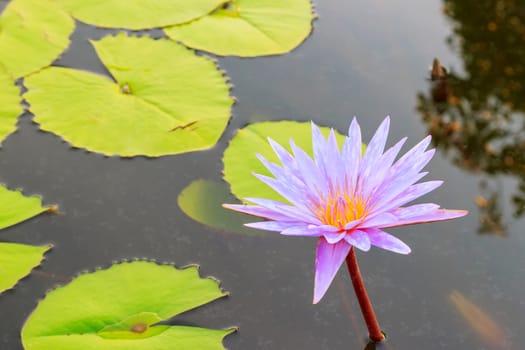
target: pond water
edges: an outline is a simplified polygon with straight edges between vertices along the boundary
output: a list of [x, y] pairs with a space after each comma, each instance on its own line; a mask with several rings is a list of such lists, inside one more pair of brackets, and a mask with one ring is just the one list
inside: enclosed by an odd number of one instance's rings
[[[431, 179], [444, 179], [445, 185], [427, 196], [425, 201], [471, 211], [467, 217], [449, 222], [406, 227], [390, 231], [405, 241], [412, 249], [411, 255], [403, 256], [376, 249], [358, 256], [363, 276], [381, 324], [389, 339], [379, 349], [523, 349], [518, 333], [525, 328], [525, 299], [523, 295], [525, 275], [525, 222], [520, 215], [519, 184], [525, 175], [518, 151], [525, 149], [519, 135], [521, 128], [523, 90], [517, 88], [506, 94], [500, 91], [513, 79], [498, 82], [479, 67], [480, 78], [470, 85], [458, 78], [449, 82], [453, 97], [471, 102], [471, 107], [454, 118], [451, 110], [430, 104], [431, 88], [429, 68], [435, 56], [455, 77], [474, 78], [471, 68], [478, 58], [491, 61], [490, 52], [497, 53], [490, 68], [507, 67], [523, 77], [525, 30], [519, 26], [525, 15], [525, 1], [461, 2], [472, 7], [466, 15], [443, 10], [457, 4], [452, 1], [406, 1], [402, 4], [379, 0], [357, 1], [322, 0], [315, 3], [318, 15], [312, 35], [299, 48], [286, 55], [253, 59], [223, 58], [217, 60], [235, 86], [232, 94], [239, 99], [233, 110], [233, 118], [217, 146], [211, 150], [155, 159], [106, 157], [71, 147], [52, 134], [40, 132], [28, 113], [19, 120], [19, 130], [5, 141], [0, 154], [0, 180], [12, 188], [22, 188], [25, 194], [41, 194], [47, 204], [58, 203], [64, 215], [42, 215], [0, 232], [0, 240], [35, 244], [53, 243], [55, 247], [40, 268], [0, 298], [0, 345], [1, 349], [22, 350], [19, 334], [24, 321], [48, 289], [63, 284], [82, 271], [109, 266], [113, 261], [141, 257], [173, 262], [178, 266], [200, 264], [201, 275], [217, 277], [231, 296], [176, 318], [175, 322], [217, 328], [239, 325], [239, 332], [224, 339], [227, 349], [363, 349], [366, 345], [366, 330], [345, 268], [341, 269], [325, 298], [317, 305], [312, 305], [315, 240], [269, 234], [250, 236], [216, 230], [190, 220], [177, 205], [177, 195], [192, 181], [200, 178], [221, 181], [221, 155], [237, 129], [255, 121], [288, 119], [315, 122], [345, 132], [353, 115], [357, 115], [367, 141], [386, 114], [392, 115], [390, 144], [407, 135], [412, 146], [431, 131], [436, 134], [438, 152], [428, 167]], [[506, 163], [486, 150], [481, 127], [463, 134], [482, 111], [484, 120], [499, 119], [503, 111], [486, 111], [481, 102], [467, 100], [472, 96], [498, 100], [509, 109], [507, 126], [515, 135], [490, 140], [493, 147], [511, 144]], [[99, 38], [108, 32], [78, 23], [70, 49], [54, 64], [100, 72], [105, 72], [86, 38]], [[506, 42], [508, 27], [490, 25], [493, 6], [512, 6], [518, 34], [515, 42]], [[461, 43], [479, 37], [479, 51], [462, 52]], [[459, 26], [471, 35], [462, 40], [452, 31]], [[485, 166], [487, 157], [501, 166]], [[494, 25], [507, 14], [494, 14]], [[446, 126], [454, 129], [448, 134], [443, 131]], [[486, 28], [496, 35], [486, 37]], [[496, 45], [498, 50], [482, 50]]]

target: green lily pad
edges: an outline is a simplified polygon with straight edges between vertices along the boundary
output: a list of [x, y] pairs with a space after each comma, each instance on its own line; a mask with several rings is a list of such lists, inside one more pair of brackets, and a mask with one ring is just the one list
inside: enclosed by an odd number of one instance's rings
[[[271, 176], [271, 174], [255, 155], [260, 154], [270, 161], [279, 164], [278, 159], [267, 140], [268, 136], [291, 152], [289, 142], [292, 138], [296, 145], [303, 149], [306, 153], [312, 156], [311, 129], [311, 123], [287, 121], [265, 122], [252, 124], [238, 131], [224, 152], [223, 159], [224, 166], [223, 173], [224, 179], [231, 185], [231, 191], [237, 198], [241, 199], [249, 197], [274, 199], [279, 201], [288, 202], [284, 198], [254, 176], [253, 173]], [[345, 137], [337, 132], [336, 137], [341, 147]], [[321, 130], [326, 137], [330, 129], [323, 127]]]
[[222, 207], [222, 203], [230, 203], [234, 201], [234, 197], [230, 193], [226, 183], [209, 180], [200, 179], [192, 182], [184, 189], [181, 192], [178, 197], [178, 204], [182, 211], [191, 218], [198, 222], [213, 228], [231, 233], [236, 233], [250, 235], [261, 235], [261, 231], [242, 226], [246, 223], [253, 222], [253, 217], [236, 213]]
[[45, 252], [49, 250], [52, 246], [34, 246], [12, 243], [0, 243], [0, 293], [5, 291], [14, 287], [18, 281], [29, 274], [33, 268], [39, 265], [43, 259]]
[[2, 229], [13, 225], [49, 210], [49, 207], [43, 207], [42, 204], [41, 198], [36, 196], [30, 197], [25, 197], [19, 190], [15, 191], [9, 190], [2, 186], [0, 186], [0, 229]]
[[0, 69], [0, 143], [4, 141], [6, 137], [16, 130], [17, 117], [22, 113], [21, 101], [18, 88], [14, 85], [14, 80]]
[[60, 6], [49, 0], [11, 0], [0, 17], [0, 65], [14, 78], [19, 78], [51, 64], [65, 49], [69, 44], [69, 37], [74, 29], [74, 21]]
[[219, 55], [234, 55], [244, 57], [281, 54], [291, 51], [305, 40], [311, 32], [314, 15], [311, 2], [307, 0], [232, 0], [209, 15], [184, 24], [165, 28], [165, 33], [172, 39], [183, 42], [187, 46]]
[[233, 99], [229, 94], [230, 87], [226, 79], [211, 59], [197, 55], [192, 51], [179, 44], [163, 39], [155, 40], [148, 37], [128, 37], [124, 32], [116, 36], [109, 36], [93, 43], [97, 53], [116, 81], [94, 73], [59, 67], [50, 67], [26, 78], [24, 82], [28, 89], [24, 96], [28, 102], [37, 122], [42, 130], [55, 133], [74, 146], [109, 155], [118, 155], [128, 157], [143, 155], [152, 157], [170, 154], [175, 154], [205, 149], [214, 146], [229, 121]]
[[56, 0], [61, 4], [76, 18], [80, 21], [101, 27], [124, 28], [136, 30], [162, 27], [186, 22], [205, 15], [209, 13], [225, 2], [227, 0], [157, 0], [153, 1], [133, 0], [98, 0], [94, 1], [78, 0]]
[[121, 264], [116, 264], [107, 269], [81, 275], [65, 286], [49, 292], [29, 317], [22, 330], [22, 342], [26, 350], [72, 349], [93, 350], [193, 349], [206, 350], [224, 349], [221, 342], [225, 336], [235, 331], [233, 328], [221, 330], [206, 329], [197, 327], [161, 325], [156, 325], [160, 320], [164, 320], [227, 295], [220, 289], [217, 281], [210, 278], [200, 278], [197, 267], [193, 266], [178, 270], [171, 265], [162, 265], [146, 261], [135, 261]]

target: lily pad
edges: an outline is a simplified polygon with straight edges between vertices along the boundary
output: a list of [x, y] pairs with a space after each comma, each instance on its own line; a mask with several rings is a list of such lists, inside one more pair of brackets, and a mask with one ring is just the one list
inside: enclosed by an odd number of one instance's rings
[[11, 0], [0, 16], [0, 65], [14, 78], [22, 77], [51, 64], [65, 49], [69, 44], [69, 37], [74, 29], [74, 21], [59, 5], [49, 0]]
[[[223, 173], [225, 181], [230, 184], [232, 193], [241, 200], [248, 197], [265, 198], [286, 202], [284, 198], [254, 176], [253, 173], [271, 176], [271, 174], [255, 155], [260, 154], [270, 161], [279, 164], [279, 160], [267, 140], [268, 136], [291, 152], [289, 144], [290, 139], [312, 157], [311, 128], [311, 123], [287, 121], [278, 122], [265, 122], [252, 124], [238, 131], [229, 144], [223, 155], [224, 168]], [[341, 147], [344, 140], [344, 135], [336, 133], [336, 137]], [[321, 130], [326, 137], [331, 129], [323, 127]]]
[[164, 320], [227, 295], [219, 287], [219, 282], [210, 278], [200, 278], [197, 267], [193, 266], [178, 270], [171, 265], [162, 265], [146, 261], [135, 261], [121, 264], [116, 264], [107, 269], [81, 275], [65, 286], [49, 292], [29, 317], [22, 330], [22, 342], [26, 350], [72, 349], [93, 350], [193, 349], [206, 350], [223, 349], [222, 339], [236, 329], [216, 330], [184, 326], [156, 325], [160, 320]]
[[28, 275], [32, 269], [40, 264], [46, 251], [48, 251], [51, 247], [50, 245], [46, 246], [35, 246], [12, 243], [0, 243], [0, 294], [6, 290], [13, 288], [20, 279]]
[[14, 80], [0, 69], [0, 143], [4, 141], [7, 136], [16, 130], [17, 117], [22, 113], [22, 108], [20, 102], [19, 89], [14, 85]]
[[28, 89], [25, 96], [35, 117], [34, 121], [40, 124], [41, 129], [57, 134], [74, 146], [109, 155], [118, 155], [128, 157], [143, 155], [151, 157], [207, 149], [215, 144], [226, 126], [229, 119], [233, 99], [229, 94], [230, 87], [222, 73], [211, 59], [200, 56], [181, 45], [165, 39], [155, 40], [148, 37], [128, 37], [124, 32], [116, 36], [109, 36], [98, 41], [92, 42], [100, 58], [115, 79], [88, 72], [60, 67], [50, 67], [26, 78], [24, 82]]
[[191, 218], [198, 222], [213, 228], [231, 233], [236, 233], [250, 235], [261, 235], [261, 231], [246, 227], [242, 224], [253, 222], [253, 218], [249, 216], [233, 212], [222, 207], [222, 203], [231, 203], [234, 199], [227, 187], [227, 183], [208, 180], [200, 179], [192, 182], [184, 189], [181, 192], [178, 197], [178, 204], [182, 211]]
[[80, 21], [101, 27], [122, 28], [126, 28], [135, 30], [162, 27], [186, 22], [209, 13], [225, 2], [227, 0], [157, 0], [153, 1], [133, 0], [57, 0], [61, 4], [76, 18]]
[[246, 57], [281, 54], [291, 51], [305, 40], [311, 32], [314, 15], [311, 2], [307, 0], [232, 0], [208, 15], [184, 24], [165, 28], [165, 33], [172, 39], [183, 42], [187, 46], [219, 55], [232, 55]]
[[41, 198], [36, 196], [30, 197], [26, 197], [19, 191], [15, 191], [9, 190], [2, 186], [0, 186], [0, 229], [2, 229], [13, 225], [49, 210], [49, 207], [43, 207], [42, 204]]

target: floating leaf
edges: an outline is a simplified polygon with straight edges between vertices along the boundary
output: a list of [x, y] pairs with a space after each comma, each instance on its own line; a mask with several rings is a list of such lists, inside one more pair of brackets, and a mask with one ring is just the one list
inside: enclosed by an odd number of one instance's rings
[[0, 70], [0, 143], [4, 141], [7, 136], [16, 130], [17, 117], [22, 113], [22, 108], [20, 104], [19, 90], [15, 85], [13, 79], [5, 73]]
[[50, 245], [41, 247], [12, 243], [0, 243], [0, 293], [15, 286], [18, 281], [29, 274], [33, 268], [39, 265], [43, 259], [43, 255], [52, 247]]
[[[311, 124], [289, 121], [281, 121], [279, 122], [265, 122], [252, 124], [238, 131], [223, 154], [224, 170], [223, 168], [224, 179], [230, 184], [232, 193], [240, 199], [248, 197], [267, 198], [287, 202], [285, 199], [255, 177], [253, 173], [272, 176], [255, 155], [260, 154], [270, 161], [279, 164], [278, 159], [267, 140], [268, 136], [290, 151], [289, 140], [293, 139], [296, 144], [311, 156], [312, 152], [311, 135]], [[344, 137], [336, 132], [338, 143], [342, 145]], [[325, 135], [329, 133], [330, 128], [320, 128]]]
[[50, 209], [42, 206], [41, 198], [37, 197], [26, 197], [19, 191], [11, 191], [0, 185], [0, 229], [8, 227], [30, 218]]
[[58, 0], [74, 17], [81, 21], [101, 27], [126, 28], [135, 30], [162, 27], [187, 22], [199, 17], [206, 15], [224, 3], [227, 0], [157, 0], [153, 1], [133, 0], [113, 0], [97, 1], [75, 0]]
[[172, 39], [183, 42], [187, 46], [221, 55], [232, 55], [248, 57], [267, 55], [282, 54], [290, 51], [304, 41], [311, 31], [311, 23], [314, 17], [311, 2], [307, 0], [232, 0], [209, 15], [181, 25], [165, 28], [166, 34]]
[[22, 341], [26, 350], [72, 349], [93, 350], [193, 349], [206, 350], [223, 349], [222, 338], [233, 332], [235, 329], [217, 330], [183, 326], [155, 325], [161, 321], [227, 295], [219, 287], [218, 281], [208, 278], [199, 278], [197, 267], [193, 266], [179, 270], [170, 265], [159, 265], [153, 262], [137, 261], [113, 265], [108, 269], [80, 275], [67, 285], [48, 293], [27, 320], [22, 331]]
[[11, 0], [0, 17], [0, 65], [14, 78], [19, 78], [49, 65], [62, 53], [69, 44], [69, 37], [74, 29], [74, 20], [63, 10], [51, 0]]
[[243, 226], [244, 223], [253, 222], [252, 217], [233, 212], [222, 207], [222, 203], [230, 203], [234, 201], [225, 183], [220, 183], [215, 181], [199, 179], [192, 182], [178, 195], [178, 204], [182, 211], [191, 218], [196, 221], [216, 229], [222, 230], [228, 232], [252, 235], [261, 235], [260, 231]]
[[187, 152], [209, 148], [215, 144], [227, 125], [233, 100], [229, 93], [230, 87], [222, 73], [211, 59], [197, 55], [191, 50], [169, 40], [156, 40], [146, 37], [129, 37], [122, 33], [114, 37], [107, 37], [93, 43], [97, 53], [116, 81], [97, 74], [60, 67], [50, 67], [25, 79], [28, 90], [25, 97], [41, 129], [55, 133], [74, 146], [109, 155], [119, 155], [128, 157], [140, 155], [157, 156]]

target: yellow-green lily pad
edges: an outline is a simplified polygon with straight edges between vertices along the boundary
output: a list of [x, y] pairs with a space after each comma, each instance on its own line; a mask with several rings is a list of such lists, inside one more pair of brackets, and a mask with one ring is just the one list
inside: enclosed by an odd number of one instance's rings
[[19, 191], [10, 190], [0, 185], [0, 230], [13, 225], [49, 210], [49, 207], [42, 206], [41, 198], [36, 196], [30, 197], [26, 197]]
[[0, 16], [0, 66], [14, 78], [22, 77], [51, 64], [66, 48], [70, 43], [69, 37], [74, 29], [74, 21], [60, 6], [50, 0], [11, 0]]
[[4, 141], [6, 137], [16, 130], [17, 118], [22, 112], [21, 101], [18, 88], [16, 87], [13, 79], [0, 69], [0, 143]]
[[[41, 247], [12, 243], [0, 243], [0, 294], [6, 290], [13, 288], [20, 279], [28, 275], [32, 269], [40, 264], [43, 258], [44, 253], [52, 247], [50, 245]], [[45, 211], [49, 210], [49, 207], [43, 207], [40, 197], [26, 197], [19, 191], [15, 191], [9, 190], [3, 186], [0, 186], [0, 230], [21, 222], [37, 215]]]
[[180, 349], [223, 350], [222, 339], [236, 330], [233, 328], [220, 330], [186, 326], [156, 325], [159, 321], [167, 319], [227, 295], [221, 290], [217, 281], [210, 278], [200, 278], [197, 267], [193, 266], [178, 270], [173, 265], [160, 265], [154, 262], [142, 261], [135, 261], [126, 263], [116, 264], [107, 269], [81, 275], [67, 285], [49, 292], [29, 317], [22, 330], [22, 342], [26, 350], [72, 349], [93, 350], [142, 350], [146, 349], [165, 350]]
[[39, 265], [43, 259], [45, 252], [49, 250], [52, 246], [35, 246], [13, 243], [0, 243], [0, 294], [6, 290], [13, 288], [20, 279], [28, 275], [32, 269]]
[[209, 13], [227, 0], [156, 0], [152, 1], [134, 0], [57, 0], [76, 18], [80, 21], [101, 27], [124, 28], [136, 30], [162, 27], [186, 22]]
[[55, 133], [74, 146], [109, 155], [129, 157], [141, 155], [152, 157], [200, 150], [213, 147], [227, 125], [234, 100], [229, 93], [230, 86], [223, 74], [210, 58], [195, 55], [194, 51], [172, 41], [164, 39], [155, 40], [148, 37], [130, 37], [121, 32], [118, 36], [111, 36], [92, 42], [101, 60], [112, 75], [113, 79], [98, 74], [61, 67], [50, 67], [26, 78], [24, 82], [28, 89], [24, 96], [29, 103], [31, 112], [35, 115], [34, 120], [43, 130]]
[[281, 54], [291, 51], [305, 40], [311, 32], [314, 15], [311, 2], [307, 0], [231, 0], [210, 14], [183, 24], [165, 28], [165, 33], [171, 38], [181, 42], [190, 47], [220, 55], [232, 55], [246, 57]]

